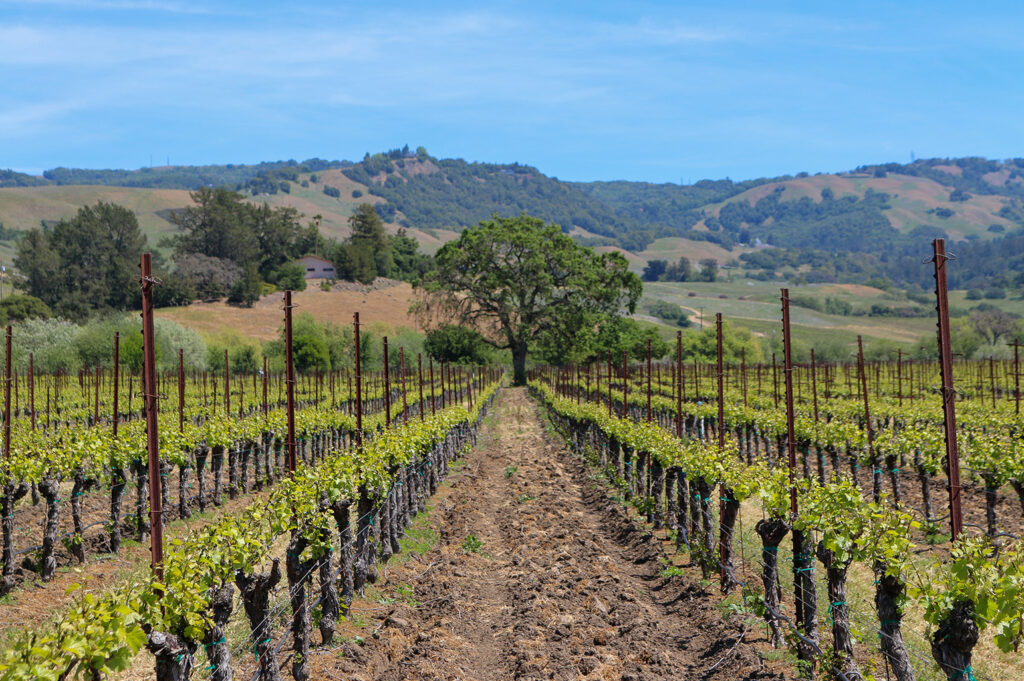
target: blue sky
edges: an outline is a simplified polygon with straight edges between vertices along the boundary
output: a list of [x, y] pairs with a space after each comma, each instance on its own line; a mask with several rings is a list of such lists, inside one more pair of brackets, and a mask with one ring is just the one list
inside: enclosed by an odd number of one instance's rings
[[0, 0], [0, 166], [34, 172], [56, 166], [133, 168], [166, 164], [243, 163], [314, 156], [351, 159], [404, 144], [423, 145], [436, 156], [532, 164], [548, 174], [571, 180], [694, 181], [703, 177], [740, 179], [797, 172], [838, 171], [868, 163], [936, 156], [1024, 157], [1024, 6], [1019, 3], [905, 2], [429, 2], [186, 2], [182, 0]]

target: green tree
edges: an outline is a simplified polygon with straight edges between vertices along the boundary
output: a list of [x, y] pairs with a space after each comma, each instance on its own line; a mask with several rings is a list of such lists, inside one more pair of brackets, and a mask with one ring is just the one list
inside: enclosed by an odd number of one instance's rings
[[646, 282], [652, 282], [659, 281], [664, 274], [668, 266], [668, 264], [666, 260], [655, 259], [648, 262], [645, 266], [642, 273], [642, 280]]
[[359, 205], [349, 220], [351, 235], [336, 248], [332, 257], [338, 272], [343, 278], [366, 284], [372, 283], [377, 276], [389, 276], [394, 268], [394, 261], [391, 254], [391, 245], [385, 231], [382, 219], [372, 204], [364, 203]]
[[38, 298], [24, 294], [12, 294], [0, 301], [0, 312], [8, 322], [12, 323], [32, 318], [38, 318], [47, 319], [51, 317], [52, 313], [48, 305]]
[[276, 286], [281, 290], [304, 291], [306, 288], [305, 270], [299, 265], [294, 263], [288, 263], [280, 266], [269, 275], [268, 281]]
[[138, 263], [147, 243], [133, 212], [119, 205], [100, 201], [96, 205], [81, 207], [73, 218], [61, 221], [48, 232], [33, 230], [19, 243], [15, 263], [26, 278], [17, 284], [28, 293], [42, 300], [59, 314], [70, 317], [79, 317], [102, 308], [124, 309], [139, 306]]
[[245, 270], [241, 278], [239, 278], [231, 288], [228, 297], [228, 302], [239, 304], [245, 307], [251, 307], [260, 298], [260, 280], [258, 271], [254, 265], [249, 265]]
[[[740, 363], [743, 349], [745, 349], [748, 362], [755, 358], [760, 358], [762, 354], [761, 346], [758, 340], [748, 328], [736, 327], [730, 322], [726, 321], [723, 325], [723, 360], [728, 363]], [[700, 361], [707, 362], [715, 361], [717, 357], [717, 333], [714, 323], [698, 332], [683, 334], [683, 358], [695, 358]]]
[[711, 258], [707, 258], [700, 261], [700, 270], [699, 274], [700, 280], [708, 282], [714, 282], [717, 278], [718, 266], [717, 261]]
[[575, 243], [561, 228], [525, 214], [514, 217], [494, 217], [462, 232], [459, 238], [442, 246], [436, 257], [436, 269], [424, 276], [422, 290], [425, 294], [416, 311], [430, 319], [459, 324], [478, 330], [492, 346], [512, 350], [515, 384], [524, 385], [526, 378], [525, 367], [530, 341], [542, 332], [570, 342], [580, 330], [593, 324], [598, 316], [618, 313], [623, 310], [633, 311], [643, 288], [638, 276], [628, 271], [628, 261], [619, 253], [598, 254]]
[[490, 351], [483, 337], [478, 331], [454, 324], [447, 324], [428, 332], [424, 346], [426, 353], [436, 360], [464, 364], [484, 364], [489, 362], [490, 356]]
[[241, 266], [255, 262], [259, 259], [259, 242], [254, 237], [250, 222], [252, 207], [241, 194], [227, 189], [203, 187], [190, 195], [195, 204], [178, 213], [172, 214], [172, 220], [184, 234], [177, 237], [176, 254], [198, 253], [209, 257], [230, 260]]

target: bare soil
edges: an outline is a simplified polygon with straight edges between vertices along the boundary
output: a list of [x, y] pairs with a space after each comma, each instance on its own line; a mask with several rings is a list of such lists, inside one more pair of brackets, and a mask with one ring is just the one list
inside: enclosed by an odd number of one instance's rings
[[313, 678], [359, 681], [413, 679], [477, 680], [520, 679], [611, 679], [629, 681], [661, 679], [786, 679], [791, 673], [779, 662], [766, 661], [758, 652], [763, 642], [759, 628], [745, 629], [740, 621], [727, 621], [716, 606], [717, 597], [687, 574], [662, 578], [662, 544], [638, 528], [577, 459], [544, 433], [536, 406], [523, 389], [504, 390], [482, 430], [479, 446], [466, 456], [461, 468], [433, 504], [438, 544], [423, 554], [387, 568], [378, 592], [398, 598], [384, 608], [357, 603], [352, 621], [339, 632], [348, 642], [313, 652]]

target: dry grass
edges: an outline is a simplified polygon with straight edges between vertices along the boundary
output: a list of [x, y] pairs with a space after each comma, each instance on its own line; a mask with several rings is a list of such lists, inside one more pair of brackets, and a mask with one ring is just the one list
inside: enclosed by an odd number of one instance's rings
[[[363, 323], [381, 322], [397, 328], [401, 326], [419, 328], [414, 318], [408, 313], [413, 297], [412, 286], [403, 282], [388, 288], [366, 292], [334, 289], [324, 292], [314, 284], [311, 288], [294, 294], [293, 300], [298, 306], [296, 313], [309, 313], [319, 321], [345, 325], [352, 323], [354, 312], [359, 312]], [[170, 319], [206, 334], [217, 334], [228, 328], [234, 329], [243, 335], [261, 340], [271, 340], [277, 338], [279, 328], [283, 323], [283, 294], [277, 293], [262, 298], [251, 308], [240, 307], [221, 301], [209, 303], [195, 303], [186, 307], [159, 309], [156, 316]]]

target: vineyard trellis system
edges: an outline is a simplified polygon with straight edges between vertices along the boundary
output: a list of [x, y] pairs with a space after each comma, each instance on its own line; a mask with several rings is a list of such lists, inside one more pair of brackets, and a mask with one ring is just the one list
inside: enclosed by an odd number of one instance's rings
[[[1016, 653], [1024, 639], [1024, 427], [1019, 412], [1019, 353], [1010, 361], [953, 360], [950, 350], [944, 271], [948, 260], [941, 239], [934, 243], [940, 361], [865, 362], [859, 337], [855, 362], [839, 365], [793, 363], [788, 290], [782, 290], [783, 359], [766, 366], [741, 361], [738, 367], [723, 363], [721, 316], [717, 316], [717, 362], [684, 365], [680, 332], [672, 364], [599, 361], [580, 367], [534, 369], [528, 383], [574, 449], [590, 457], [654, 528], [668, 528], [707, 578], [717, 573], [723, 594], [742, 587], [746, 602], [762, 615], [772, 644], [788, 641], [809, 673], [819, 664], [831, 678], [853, 681], [865, 677], [864, 656], [855, 653], [856, 640], [866, 647], [865, 632], [877, 635], [878, 662], [899, 681], [939, 674], [953, 681], [987, 678], [971, 664], [976, 645], [985, 635], [1004, 652]], [[735, 565], [735, 543], [745, 541], [736, 524], [743, 504], [761, 516], [754, 529], [761, 545], [757, 557], [740, 553], [742, 566]], [[874, 576], [870, 605], [849, 591], [848, 574], [862, 569]], [[782, 556], [791, 562], [792, 611], [783, 606]], [[948, 514], [939, 511], [932, 492], [940, 484], [948, 492]], [[1005, 485], [1016, 493], [1019, 509], [998, 501]], [[923, 633], [904, 622], [910, 611], [929, 628]], [[972, 482], [960, 483], [960, 455]], [[819, 617], [828, 620], [829, 642], [821, 635]], [[717, 518], [712, 498], [719, 488]], [[782, 544], [791, 535], [792, 550]]]
[[[292, 676], [307, 680], [311, 621], [314, 608], [322, 641], [330, 642], [355, 593], [377, 580], [377, 565], [401, 550], [398, 538], [447, 474], [450, 462], [475, 441], [477, 428], [504, 374], [493, 368], [441, 366], [438, 379], [431, 359], [425, 379], [422, 358], [417, 357], [416, 398], [408, 399], [404, 348], [399, 350], [398, 381], [393, 385], [388, 362], [382, 372], [362, 372], [358, 313], [354, 320], [355, 371], [295, 372], [292, 356], [290, 291], [285, 293], [286, 365], [283, 375], [264, 371], [232, 376], [225, 356], [222, 409], [214, 372], [186, 372], [181, 352], [176, 372], [156, 373], [149, 294], [156, 283], [142, 257], [144, 357], [141, 410], [133, 409], [135, 375], [122, 372], [117, 360], [111, 372], [81, 370], [76, 391], [73, 376], [37, 376], [31, 355], [22, 400], [11, 364], [13, 329], [6, 328], [4, 458], [0, 464], [3, 590], [16, 587], [20, 573], [36, 571], [44, 581], [52, 578], [59, 560], [85, 562], [87, 529], [104, 526], [91, 545], [97, 552], [119, 552], [124, 531], [152, 541], [152, 579], [133, 579], [105, 594], [83, 591], [53, 624], [17, 633], [0, 656], [0, 679], [96, 679], [126, 669], [144, 646], [155, 656], [157, 680], [189, 679], [202, 653], [209, 663], [203, 674], [219, 681], [232, 678], [232, 657], [251, 651], [263, 679], [280, 679], [277, 654], [287, 640], [293, 644]], [[219, 517], [166, 547], [161, 537], [163, 521], [221, 504], [252, 491], [265, 491], [259, 499]], [[224, 633], [239, 599], [251, 628], [249, 640], [231, 649]], [[270, 593], [283, 578], [287, 580], [287, 604], [273, 605]], [[172, 383], [177, 389], [177, 413], [159, 409]], [[45, 421], [36, 418], [36, 388], [46, 388]], [[126, 515], [122, 507], [130, 482], [135, 482], [135, 512]], [[293, 615], [285, 631], [274, 631], [283, 606]], [[59, 527], [69, 504], [73, 527], [62, 535]], [[177, 469], [177, 503], [170, 503], [171, 474]], [[42, 543], [34, 543], [29, 532], [41, 523]], [[110, 512], [102, 508], [105, 489]], [[121, 337], [113, 338], [116, 358]]]

